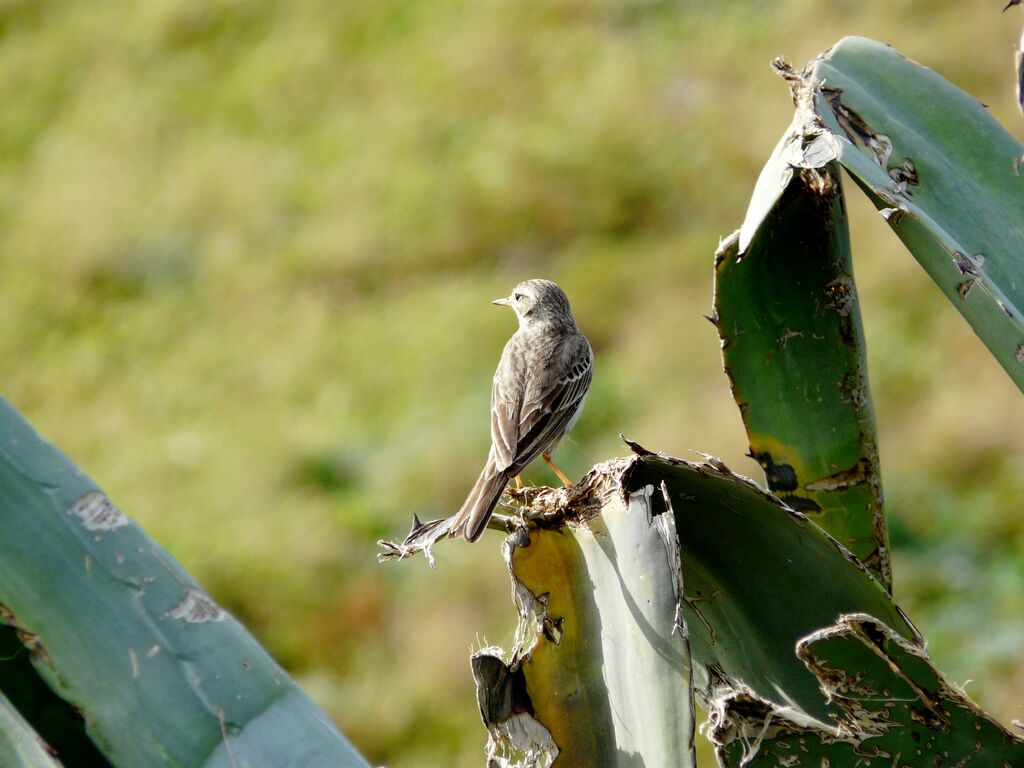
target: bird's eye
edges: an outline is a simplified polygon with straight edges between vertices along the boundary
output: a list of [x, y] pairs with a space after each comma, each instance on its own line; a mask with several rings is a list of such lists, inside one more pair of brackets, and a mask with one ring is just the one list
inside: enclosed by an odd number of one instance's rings
[[514, 293], [513, 298], [517, 301], [521, 301], [523, 298], [523, 294], [519, 293]]

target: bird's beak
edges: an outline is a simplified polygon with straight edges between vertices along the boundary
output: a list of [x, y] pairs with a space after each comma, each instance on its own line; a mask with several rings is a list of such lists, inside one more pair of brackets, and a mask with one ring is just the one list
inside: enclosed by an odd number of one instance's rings
[[496, 305], [511, 306], [512, 304], [512, 299], [509, 297], [493, 300], [492, 304]]

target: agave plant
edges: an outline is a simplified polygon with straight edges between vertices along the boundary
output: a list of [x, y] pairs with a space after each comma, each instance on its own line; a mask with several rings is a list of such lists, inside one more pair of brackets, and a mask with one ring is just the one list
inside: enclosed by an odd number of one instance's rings
[[368, 766], [326, 716], [297, 686], [235, 619], [219, 607], [172, 557], [131, 522], [81, 470], [31, 428], [7, 402], [0, 400], [0, 547], [0, 764], [5, 768], [96, 766], [134, 767], [189, 766], [236, 768], [243, 766]]
[[[595, 467], [574, 489], [518, 492], [519, 513], [495, 522], [509, 531], [503, 545], [520, 621], [512, 650], [486, 648], [473, 655], [473, 666], [492, 764], [521, 766], [693, 766], [694, 700], [708, 712], [707, 733], [723, 766], [1024, 765], [1024, 742], [982, 711], [935, 668], [917, 629], [891, 598], [892, 576], [875, 428], [840, 169], [845, 169], [1018, 385], [1024, 388], [1024, 150], [974, 98], [883, 44], [848, 37], [797, 72], [779, 60], [773, 65], [793, 91], [795, 118], [761, 172], [742, 228], [722, 242], [716, 255], [714, 321], [721, 338], [724, 366], [767, 488], [734, 474], [714, 458], [696, 465], [630, 445], [634, 455]], [[445, 527], [427, 523], [385, 554], [402, 557], [435, 542]]]
[[[471, 658], [491, 764], [534, 766], [693, 766], [697, 703], [708, 713], [707, 731], [722, 766], [1024, 765], [1024, 743], [981, 710], [934, 667], [919, 632], [891, 598], [891, 573], [877, 447], [840, 170], [847, 171], [1016, 382], [1024, 385], [1021, 260], [1024, 247], [1023, 149], [976, 101], [925, 68], [872, 41], [848, 37], [799, 72], [776, 63], [794, 93], [795, 117], [759, 178], [743, 227], [722, 243], [716, 256], [715, 322], [722, 341], [725, 368], [767, 487], [736, 475], [716, 459], [689, 463], [629, 443], [633, 455], [598, 465], [574, 489], [530, 489], [516, 493], [517, 514], [496, 517], [520, 621], [512, 649], [483, 648]], [[365, 761], [250, 636], [58, 450], [46, 442], [5, 402], [0, 404], [0, 665], [0, 763], [4, 766], [366, 766]], [[405, 542], [385, 545], [385, 559], [429, 550], [447, 532], [446, 522], [417, 523]]]

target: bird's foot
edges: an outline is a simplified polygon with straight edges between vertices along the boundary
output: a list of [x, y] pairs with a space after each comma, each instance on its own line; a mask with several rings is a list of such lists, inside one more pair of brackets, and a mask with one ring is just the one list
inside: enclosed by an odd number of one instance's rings
[[546, 451], [542, 453], [542, 457], [545, 461], [567, 488], [572, 488], [574, 484], [560, 469], [553, 461], [549, 452]]

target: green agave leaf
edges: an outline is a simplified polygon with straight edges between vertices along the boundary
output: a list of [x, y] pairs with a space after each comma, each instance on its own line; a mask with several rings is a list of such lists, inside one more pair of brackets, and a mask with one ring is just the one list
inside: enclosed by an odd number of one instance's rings
[[879, 764], [931, 768], [937, 765], [964, 765], [1008, 768], [1024, 762], [1024, 743], [979, 709], [960, 689], [946, 681], [932, 664], [924, 645], [908, 640], [868, 614], [843, 615], [836, 624], [805, 637], [797, 645], [797, 654], [819, 681], [823, 692], [842, 710], [829, 725], [816, 724], [745, 691], [732, 691], [716, 703], [710, 735], [721, 763], [726, 766], [786, 766], [791, 768], [865, 764], [878, 759]]
[[0, 692], [0, 766], [7, 768], [59, 768], [60, 764], [50, 753], [41, 738], [21, 716], [4, 695]]
[[0, 580], [0, 613], [6, 623], [15, 625], [38, 673], [54, 691], [82, 713], [87, 733], [112, 764], [120, 767], [193, 766], [232, 768], [246, 764], [284, 766], [367, 766], [325, 715], [298, 687], [241, 626], [214, 602], [165, 551], [145, 536], [71, 461], [43, 439], [5, 401], [0, 401]]
[[[572, 490], [529, 490], [521, 517], [501, 520], [513, 530], [504, 546], [520, 616], [518, 643], [510, 656], [489, 648], [474, 657], [481, 711], [495, 744], [490, 756], [511, 754], [546, 765], [633, 765], [632, 755], [644, 755], [647, 765], [677, 764], [689, 752], [693, 691], [708, 703], [727, 690], [748, 690], [773, 706], [786, 707], [816, 727], [824, 727], [840, 711], [823, 696], [817, 680], [795, 654], [798, 641], [853, 611], [881, 616], [909, 641], [918, 642], [918, 634], [877, 579], [851, 553], [811, 521], [747, 479], [738, 476], [713, 459], [700, 465], [651, 453], [632, 443], [637, 456], [598, 465]], [[424, 545], [408, 540], [401, 547], [407, 556]], [[432, 530], [442, 522], [414, 526], [414, 532]], [[676, 754], [676, 762], [659, 761]]]
[[[762, 463], [770, 487], [851, 548], [889, 586], [889, 571], [874, 432], [838, 166], [846, 169], [1020, 387], [1024, 388], [1024, 178], [1024, 150], [975, 99], [888, 47], [862, 38], [846, 38], [798, 73], [777, 61], [776, 68], [791, 83], [797, 112], [759, 178], [742, 228], [720, 246], [716, 261], [716, 314], [726, 367], [750, 437], [752, 455]], [[756, 659], [762, 623], [746, 623], [746, 641], [718, 652], [722, 684], [711, 698], [720, 758], [728, 765], [857, 765], [878, 757], [895, 765], [963, 764], [1004, 766], [1021, 764], [1021, 744], [933, 670], [921, 641], [901, 615], [882, 615], [867, 607], [822, 628], [774, 646], [772, 660]], [[724, 560], [702, 563], [716, 545], [689, 547], [677, 505], [694, 665], [712, 664], [726, 625], [732, 631], [743, 620], [705, 605], [706, 591], [693, 606], [692, 593], [705, 573], [708, 587], [747, 608], [764, 599], [751, 588], [744, 599], [735, 591], [743, 576], [762, 573], [749, 551], [736, 551], [737, 569]], [[833, 709], [816, 709], [805, 678], [787, 668], [787, 683], [757, 678], [757, 669], [781, 669], [793, 641]], [[741, 521], [746, 505], [736, 496], [723, 516], [774, 556], [785, 550], [762, 538], [765, 522]], [[829, 567], [809, 569], [786, 553], [783, 557], [795, 574], [833, 574]], [[804, 589], [790, 584], [791, 607], [804, 603]], [[772, 585], [785, 575], [767, 562], [763, 571]], [[826, 490], [825, 504], [808, 490]], [[747, 672], [742, 669], [747, 654], [756, 655]], [[706, 535], [708, 526], [690, 528], [693, 535]], [[813, 476], [828, 466], [834, 474]], [[874, 537], [865, 535], [874, 520]]]
[[[672, 521], [666, 517], [652, 521], [649, 495], [661, 491], [648, 489], [628, 498], [609, 491], [607, 475], [593, 472], [570, 493], [569, 507], [580, 510], [588, 522], [570, 527], [518, 527], [503, 543], [520, 618], [517, 644], [508, 662], [500, 649], [487, 648], [473, 656], [481, 713], [491, 735], [490, 756], [519, 761], [515, 765], [594, 766], [694, 766], [693, 740], [694, 726], [688, 644], [679, 618], [679, 561]], [[531, 496], [533, 510], [563, 507], [566, 491], [546, 489]]]
[[761, 173], [743, 228], [722, 244], [716, 256], [715, 320], [722, 342], [723, 363], [750, 440], [750, 455], [762, 465], [769, 489], [794, 509], [802, 511], [854, 553], [889, 590], [891, 578], [873, 409], [869, 391], [862, 324], [850, 257], [849, 235], [834, 141], [829, 134], [800, 119], [788, 131]]
[[[512, 654], [488, 647], [473, 656], [480, 709], [491, 738], [487, 757], [500, 766], [692, 765], [693, 697], [697, 693], [710, 710], [711, 734], [724, 765], [806, 766], [849, 765], [877, 757], [885, 765], [932, 766], [950, 755], [972, 758], [972, 765], [1021, 765], [1020, 743], [933, 669], [920, 635], [872, 572], [839, 542], [804, 515], [713, 458], [696, 464], [651, 452], [627, 440], [636, 455], [599, 464], [574, 489], [533, 489], [512, 493], [523, 505], [516, 517], [495, 516], [494, 526], [511, 531], [504, 544], [520, 620]], [[447, 535], [447, 520], [416, 523], [404, 543], [385, 545], [384, 560], [405, 557], [428, 549]]]
[[[627, 493], [665, 486], [679, 536], [684, 597], [683, 611], [689, 634], [696, 690], [706, 702], [714, 699], [722, 686], [732, 689], [746, 688], [777, 706], [789, 707], [823, 723], [836, 711], [823, 697], [816, 679], [794, 654], [798, 640], [835, 623], [842, 613], [865, 612], [881, 617], [907, 640], [919, 641], [917, 631], [866, 567], [822, 529], [749, 480], [734, 474], [716, 460], [697, 465], [633, 447], [641, 453], [627, 472], [622, 486]], [[659, 495], [650, 495], [653, 515], [665, 510]]]
[[839, 161], [865, 191], [906, 246], [970, 324], [1020, 389], [1024, 387], [1024, 148], [991, 115], [982, 104], [930, 70], [906, 58], [888, 46], [865, 38], [846, 37], [797, 76], [796, 100], [814, 111], [839, 144]]

